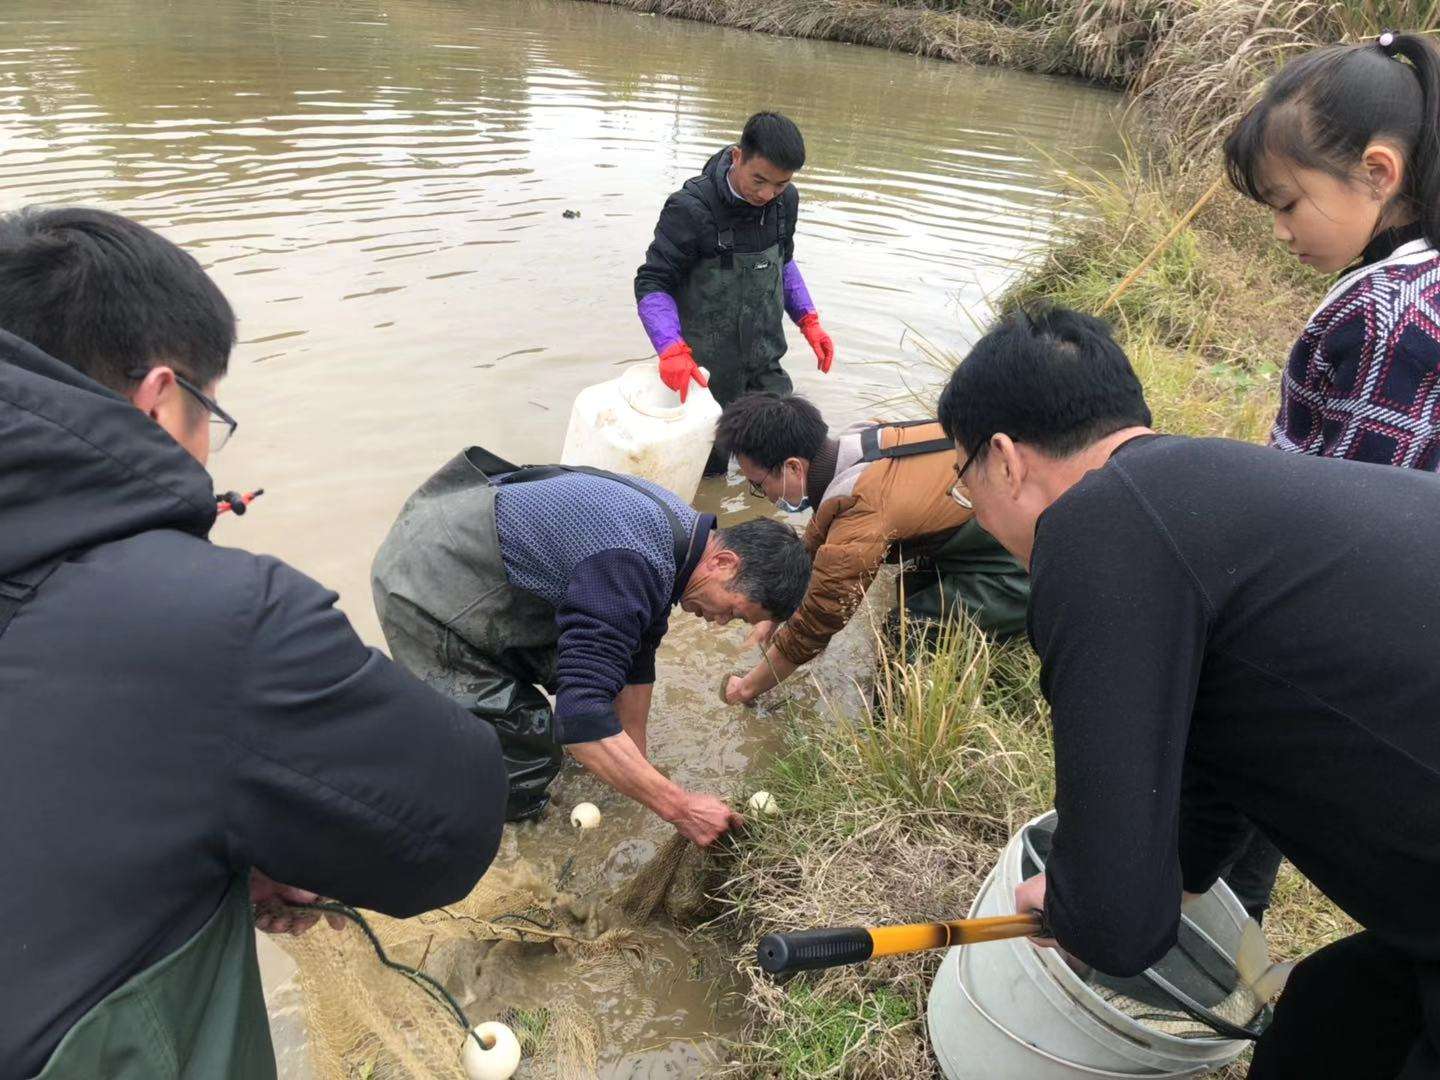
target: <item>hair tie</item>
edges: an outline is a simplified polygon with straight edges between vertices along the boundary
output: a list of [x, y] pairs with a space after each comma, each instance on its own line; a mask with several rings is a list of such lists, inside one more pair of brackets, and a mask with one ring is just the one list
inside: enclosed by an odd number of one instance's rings
[[1383, 52], [1389, 57], [1394, 58], [1396, 54], [1395, 48], [1396, 36], [1393, 31], [1387, 30], [1380, 34], [1377, 43]]

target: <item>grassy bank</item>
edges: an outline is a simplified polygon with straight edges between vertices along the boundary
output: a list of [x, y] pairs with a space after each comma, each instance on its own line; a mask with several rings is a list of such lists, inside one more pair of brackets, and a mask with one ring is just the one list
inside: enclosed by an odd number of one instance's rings
[[597, 0], [634, 10], [776, 34], [843, 41], [911, 52], [927, 56], [1087, 78], [1127, 90], [1166, 120], [1167, 135], [1181, 137], [1191, 150], [1206, 143], [1256, 86], [1290, 52], [1326, 42], [1372, 36], [1385, 27], [1419, 29], [1435, 25], [1438, 0], [1342, 0], [1336, 4], [1311, 0]]

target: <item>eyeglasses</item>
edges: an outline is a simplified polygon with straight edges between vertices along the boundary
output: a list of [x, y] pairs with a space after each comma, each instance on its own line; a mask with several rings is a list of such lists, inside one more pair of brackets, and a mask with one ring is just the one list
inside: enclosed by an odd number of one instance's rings
[[957, 470], [955, 483], [949, 489], [949, 496], [961, 507], [968, 510], [974, 510], [973, 503], [964, 486], [963, 479], [965, 473], [975, 461], [981, 449], [988, 444], [989, 438], [977, 444], [976, 450], [971, 453], [961, 467]]
[[[238, 427], [238, 422], [215, 401], [177, 371], [174, 375], [177, 384], [199, 402], [206, 410], [209, 415], [210, 433], [210, 452], [217, 453], [225, 447]], [[145, 369], [138, 369], [126, 373], [129, 378], [139, 380], [143, 379], [150, 373]]]
[[766, 499], [767, 497], [762, 485], [752, 480], [747, 480], [749, 488], [752, 495], [759, 499]]
[[210, 452], [217, 453], [225, 447], [238, 427], [238, 422], [215, 401], [186, 379], [177, 373], [175, 376], [177, 384], [193, 396], [210, 413]]

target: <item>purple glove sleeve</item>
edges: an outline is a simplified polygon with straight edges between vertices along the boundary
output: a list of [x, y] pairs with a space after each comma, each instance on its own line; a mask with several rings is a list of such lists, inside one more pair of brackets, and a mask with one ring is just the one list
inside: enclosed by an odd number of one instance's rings
[[641, 322], [657, 354], [683, 339], [678, 308], [673, 297], [664, 291], [656, 291], [647, 294], [638, 301], [637, 309]]
[[807, 315], [817, 310], [801, 274], [798, 264], [794, 259], [784, 266], [783, 277], [784, 305], [787, 313], [793, 322], [797, 323]]

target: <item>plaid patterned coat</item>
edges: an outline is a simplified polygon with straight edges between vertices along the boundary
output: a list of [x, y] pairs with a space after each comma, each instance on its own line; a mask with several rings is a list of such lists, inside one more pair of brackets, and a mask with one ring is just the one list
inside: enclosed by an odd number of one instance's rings
[[1367, 263], [1341, 277], [1312, 316], [1291, 353], [1283, 379], [1281, 405], [1270, 443], [1281, 450], [1358, 460], [1440, 472], [1440, 254], [1413, 228], [1391, 235], [1380, 251], [1367, 250]]

